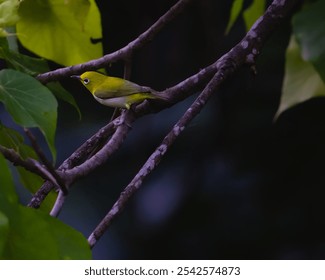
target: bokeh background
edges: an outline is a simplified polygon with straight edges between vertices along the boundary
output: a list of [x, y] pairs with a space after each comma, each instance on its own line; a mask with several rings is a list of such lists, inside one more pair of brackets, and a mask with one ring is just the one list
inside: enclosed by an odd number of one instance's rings
[[[266, 44], [257, 62], [257, 76], [247, 68], [241, 69], [213, 96], [205, 108], [183, 133], [123, 212], [94, 248], [92, 256], [96, 259], [325, 259], [324, 204], [325, 129], [324, 122], [325, 98], [312, 99], [285, 112], [274, 122], [274, 116], [279, 104], [284, 71], [284, 57], [291, 30], [289, 20], [281, 25]], [[238, 20], [228, 35], [224, 35], [229, 16], [231, 1], [201, 0], [194, 3], [151, 42], [135, 54], [132, 60], [131, 81], [160, 90], [172, 86], [213, 62], [240, 40], [245, 33], [243, 20]], [[122, 147], [105, 165], [74, 185], [59, 218], [79, 230], [87, 237], [108, 211], [119, 195], [172, 126], [191, 104], [196, 96], [194, 96], [158, 114], [145, 116], [137, 121]], [[109, 53], [124, 46], [144, 31], [174, 4], [176, 0], [158, 0], [119, 1], [97, 0], [102, 17], [104, 52]], [[82, 120], [71, 106], [60, 102], [57, 138], [58, 160], [59, 164], [87, 139], [110, 120], [112, 110], [97, 103], [79, 83], [67, 79], [61, 82], [75, 97], [82, 113]], [[111, 76], [123, 76], [123, 63], [116, 63], [106, 69]]]

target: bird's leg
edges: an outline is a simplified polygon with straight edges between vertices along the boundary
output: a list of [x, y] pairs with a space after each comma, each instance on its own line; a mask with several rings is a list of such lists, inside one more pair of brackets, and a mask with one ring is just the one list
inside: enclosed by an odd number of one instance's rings
[[110, 122], [112, 122], [115, 118], [119, 116], [121, 112], [120, 108], [115, 108], [111, 117]]
[[[113, 121], [115, 126], [119, 126], [123, 124], [127, 125], [129, 128], [133, 128], [132, 127], [130, 123], [129, 124], [125, 117], [125, 114], [122, 114], [121, 112], [119, 120], [118, 118], [113, 119], [115, 120]], [[121, 111], [123, 110], [127, 111], [130, 110], [131, 112], [132, 108], [132, 107], [129, 109], [121, 109]]]

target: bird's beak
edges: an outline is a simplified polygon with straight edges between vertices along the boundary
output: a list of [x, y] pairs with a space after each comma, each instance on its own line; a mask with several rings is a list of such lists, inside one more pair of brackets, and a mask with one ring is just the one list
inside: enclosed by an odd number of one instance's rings
[[71, 77], [71, 78], [80, 80], [81, 79], [80, 76], [76, 75], [73, 75], [69, 77]]

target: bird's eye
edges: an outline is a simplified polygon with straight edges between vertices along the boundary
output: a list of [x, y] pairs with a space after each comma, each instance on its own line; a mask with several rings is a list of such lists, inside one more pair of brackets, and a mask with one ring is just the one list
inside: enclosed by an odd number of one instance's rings
[[83, 83], [86, 85], [91, 81], [87, 78], [85, 78], [84, 80], [83, 78]]

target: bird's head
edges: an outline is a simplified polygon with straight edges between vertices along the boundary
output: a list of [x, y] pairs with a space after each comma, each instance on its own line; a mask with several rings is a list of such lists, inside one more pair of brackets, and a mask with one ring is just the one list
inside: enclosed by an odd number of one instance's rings
[[93, 94], [98, 86], [102, 84], [106, 77], [106, 76], [100, 73], [93, 71], [89, 71], [84, 73], [79, 76], [77, 75], [71, 76], [71, 78], [74, 78], [80, 80], [81, 83]]

